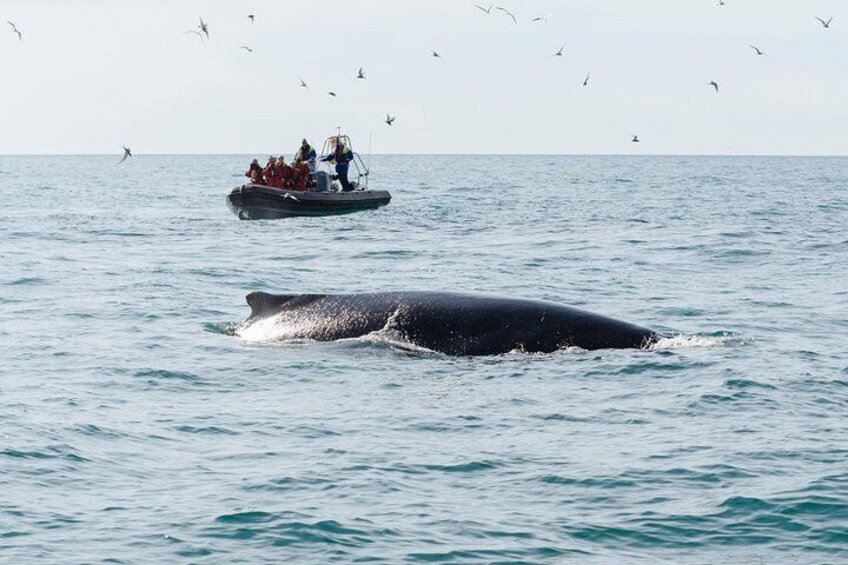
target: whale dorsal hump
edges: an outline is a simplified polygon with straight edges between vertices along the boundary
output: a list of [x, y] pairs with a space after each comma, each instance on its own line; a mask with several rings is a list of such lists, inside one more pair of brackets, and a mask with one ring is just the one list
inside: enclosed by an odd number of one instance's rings
[[280, 309], [285, 304], [291, 300], [302, 295], [296, 294], [271, 294], [259, 291], [250, 293], [246, 296], [246, 300], [251, 309], [251, 317], [264, 317]]

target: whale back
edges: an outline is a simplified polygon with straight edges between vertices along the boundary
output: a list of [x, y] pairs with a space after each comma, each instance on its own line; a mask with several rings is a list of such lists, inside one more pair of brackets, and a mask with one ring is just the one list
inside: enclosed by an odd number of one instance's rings
[[656, 340], [657, 334], [648, 329], [579, 309], [545, 301], [443, 292], [401, 292], [346, 294], [273, 294], [254, 292], [246, 297], [252, 314], [242, 327], [273, 317], [275, 338], [283, 340], [303, 338], [327, 341], [359, 337], [381, 330], [387, 330], [415, 345], [450, 355], [494, 355], [513, 351], [550, 352], [566, 347], [577, 347], [589, 350], [608, 348], [641, 348]]

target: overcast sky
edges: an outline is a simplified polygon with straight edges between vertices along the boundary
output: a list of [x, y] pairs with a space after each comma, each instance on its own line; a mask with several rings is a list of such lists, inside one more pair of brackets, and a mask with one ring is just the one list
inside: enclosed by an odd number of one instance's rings
[[[519, 22], [494, 9], [488, 17], [468, 0], [0, 0], [0, 154], [39, 153], [120, 153], [124, 143], [138, 153], [291, 153], [304, 135], [318, 142], [342, 125], [363, 152], [371, 132], [376, 153], [513, 153], [848, 154], [848, 2], [844, 0], [728, 0], [721, 8], [713, 0], [503, 0]], [[197, 28], [200, 15], [209, 23], [209, 41], [184, 32]], [[24, 37], [21, 42], [4, 20], [14, 21]], [[828, 30], [813, 17], [836, 18]], [[554, 13], [546, 23], [529, 23], [531, 18]], [[398, 118], [391, 128], [383, 122], [387, 112]], [[768, 54], [759, 58], [748, 45], [754, 44]], [[360, 65], [366, 69], [367, 80], [355, 79]], [[707, 84], [714, 79], [721, 86], [718, 94]], [[630, 143], [631, 134], [639, 134], [642, 144]], [[565, 43], [563, 57], [552, 56]], [[311, 89], [298, 87], [301, 76]], [[589, 86], [581, 84], [591, 71]]]

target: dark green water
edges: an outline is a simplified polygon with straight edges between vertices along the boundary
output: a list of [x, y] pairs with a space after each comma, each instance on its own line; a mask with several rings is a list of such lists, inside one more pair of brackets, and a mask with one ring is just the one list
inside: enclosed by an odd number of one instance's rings
[[[393, 191], [394, 201], [385, 209], [340, 217], [244, 223], [230, 214], [223, 201], [249, 161], [244, 157], [138, 157], [117, 168], [112, 157], [50, 157], [61, 176], [41, 176], [43, 157], [0, 157], [0, 188], [6, 204], [0, 234], [0, 562], [372, 563], [840, 563], [848, 547], [848, 234], [848, 159], [618, 157], [375, 157], [373, 185]], [[549, 355], [454, 358], [417, 351], [377, 338], [335, 343], [243, 342], [223, 331], [248, 316], [247, 292], [351, 292], [436, 289], [541, 298], [606, 314], [674, 334], [651, 351], [563, 351]]]

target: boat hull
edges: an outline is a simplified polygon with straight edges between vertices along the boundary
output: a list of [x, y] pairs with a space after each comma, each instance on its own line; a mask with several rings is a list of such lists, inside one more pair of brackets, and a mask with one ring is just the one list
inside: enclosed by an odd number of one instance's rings
[[303, 192], [259, 185], [249, 184], [234, 188], [227, 198], [227, 204], [231, 211], [241, 219], [249, 220], [258, 219], [277, 219], [298, 216], [320, 216], [346, 214], [369, 209], [374, 209], [387, 205], [391, 199], [390, 192], [382, 190], [357, 190], [349, 192]]

